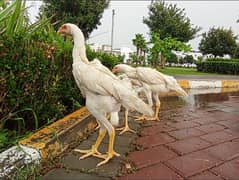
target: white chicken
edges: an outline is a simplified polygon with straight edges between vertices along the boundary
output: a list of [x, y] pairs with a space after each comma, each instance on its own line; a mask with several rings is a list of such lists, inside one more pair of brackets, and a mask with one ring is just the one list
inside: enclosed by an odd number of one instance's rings
[[121, 72], [126, 74], [130, 79], [137, 80], [142, 84], [143, 91], [145, 92], [147, 100], [148, 100], [149, 106], [153, 106], [152, 96], [155, 101], [156, 105], [156, 109], [153, 117], [147, 117], [147, 119], [144, 115], [137, 120], [141, 120], [146, 119], [149, 120], [159, 120], [159, 116], [158, 116], [160, 108], [160, 105], [159, 94], [166, 94], [170, 92], [174, 92], [179, 96], [187, 96], [187, 94], [180, 86], [177, 82], [175, 78], [171, 76], [165, 75], [161, 73], [154, 69], [147, 67], [137, 67], [135, 68], [125, 64], [117, 64], [112, 70], [113, 73]]
[[[68, 23], [63, 25], [59, 28], [58, 33], [72, 35], [74, 42], [74, 46], [72, 54], [73, 58], [73, 75], [77, 84], [81, 91], [84, 95], [86, 99], [86, 107], [94, 117], [99, 121], [100, 127], [99, 135], [95, 143], [90, 150], [77, 150], [80, 152], [86, 154], [80, 158], [82, 159], [91, 155], [105, 159], [96, 166], [99, 166], [108, 162], [114, 155], [119, 156], [119, 154], [115, 152], [113, 146], [114, 144], [115, 132], [114, 128], [110, 122], [112, 122], [112, 120], [118, 121], [118, 112], [121, 105], [122, 105], [127, 109], [133, 109], [147, 115], [152, 115], [153, 113], [152, 109], [127, 88], [122, 85], [118, 79], [111, 75], [103, 68], [99, 64], [93, 65], [89, 63], [85, 55], [85, 42], [83, 34], [81, 30], [77, 26], [73, 24]], [[98, 148], [102, 141], [106, 133], [107, 131], [109, 135], [109, 140], [108, 153], [105, 155], [103, 155], [98, 152]], [[109, 123], [105, 116], [106, 113], [111, 113], [111, 118]]]

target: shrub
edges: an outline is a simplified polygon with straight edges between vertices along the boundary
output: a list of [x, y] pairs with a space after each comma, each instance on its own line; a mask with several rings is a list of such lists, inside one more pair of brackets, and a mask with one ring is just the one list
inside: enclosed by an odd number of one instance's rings
[[178, 59], [176, 55], [177, 54], [171, 53], [169, 57], [169, 58], [166, 59], [166, 62], [170, 63], [168, 64], [174, 63], [176, 63], [174, 64], [178, 63]]
[[86, 49], [87, 51], [87, 56], [89, 60], [90, 61], [94, 59], [94, 58], [98, 58], [101, 62], [104, 65], [110, 69], [112, 69], [115, 65], [120, 63], [122, 60], [121, 61], [121, 56], [118, 56], [104, 52], [96, 52], [91, 50], [89, 46], [88, 45]]
[[[8, 146], [18, 138], [30, 131], [34, 130], [55, 120], [75, 110], [85, 103], [82, 97], [72, 75], [72, 44], [69, 40], [65, 41], [57, 34], [47, 19], [40, 20], [33, 25], [29, 25], [27, 19], [24, 15], [25, 10], [24, 1], [16, 0], [4, 10], [0, 9], [0, 26], [2, 29], [0, 33], [0, 123], [0, 151]], [[110, 68], [117, 63], [118, 58], [113, 56], [102, 53], [97, 53], [89, 52], [90, 56], [99, 57], [100, 60]]]
[[[72, 74], [71, 66], [72, 62], [71, 54], [72, 48], [71, 42], [63, 43], [63, 40], [56, 39], [60, 36], [55, 35], [55, 42], [50, 44], [48, 41], [54, 36], [50, 32], [45, 33], [41, 31], [28, 38], [22, 35], [6, 36], [0, 36], [0, 65], [1, 69], [0, 74], [0, 109], [1, 113], [0, 118], [0, 129], [8, 129], [16, 132], [11, 139], [25, 133], [29, 130], [33, 130], [38, 128], [63, 116], [63, 115], [73, 111], [80, 106], [83, 102], [80, 92], [75, 83]], [[37, 42], [35, 39], [42, 40]]]
[[239, 73], [239, 60], [235, 59], [229, 59], [231, 60], [225, 59], [218, 59], [214, 58], [216, 59], [209, 59], [206, 61], [198, 62], [197, 65], [197, 70], [200, 71], [205, 72], [209, 72], [225, 74], [229, 74], [238, 75]]
[[183, 58], [185, 63], [187, 63], [191, 64], [195, 62], [195, 61], [192, 55], [187, 55]]

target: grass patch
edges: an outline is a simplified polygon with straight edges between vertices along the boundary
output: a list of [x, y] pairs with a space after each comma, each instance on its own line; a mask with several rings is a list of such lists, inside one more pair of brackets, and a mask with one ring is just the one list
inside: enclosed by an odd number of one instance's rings
[[220, 75], [215, 73], [210, 73], [198, 72], [196, 68], [191, 68], [175, 67], [167, 67], [163, 69], [157, 69], [161, 72], [165, 74], [172, 75]]

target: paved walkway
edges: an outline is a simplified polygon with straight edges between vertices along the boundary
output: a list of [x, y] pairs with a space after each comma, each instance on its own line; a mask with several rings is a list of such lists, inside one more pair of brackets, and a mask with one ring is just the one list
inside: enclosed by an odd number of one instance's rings
[[[135, 134], [128, 133], [117, 137], [115, 143], [115, 150], [121, 154], [121, 157], [116, 157], [107, 164], [95, 169], [95, 165], [101, 160], [91, 157], [84, 160], [79, 160], [79, 154], [71, 151], [65, 154], [60, 161], [62, 168], [55, 168], [45, 174], [41, 179], [108, 179], [117, 178], [121, 180], [128, 179], [220, 179], [238, 179], [239, 173], [239, 93], [233, 93], [229, 94], [221, 94], [199, 95], [188, 97], [194, 100], [189, 103], [177, 98], [171, 97], [165, 98], [162, 102], [162, 107], [160, 113], [161, 122], [135, 122], [130, 117], [130, 126], [139, 132]], [[96, 139], [97, 133], [95, 132], [79, 145], [80, 148], [90, 148]], [[100, 149], [101, 153], [107, 151], [108, 139], [105, 139]]]

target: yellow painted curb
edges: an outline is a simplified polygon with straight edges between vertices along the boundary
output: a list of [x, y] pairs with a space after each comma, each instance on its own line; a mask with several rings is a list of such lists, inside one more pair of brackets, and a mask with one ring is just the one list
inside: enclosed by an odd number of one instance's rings
[[183, 88], [185, 89], [189, 89], [189, 80], [177, 80], [178, 84]]
[[[37, 149], [40, 153], [43, 159], [44, 159], [55, 156], [62, 152], [62, 151], [68, 147], [67, 141], [65, 141], [61, 140], [60, 135], [64, 136], [64, 134], [68, 135], [68, 132], [78, 124], [83, 122], [83, 120], [89, 117], [90, 117], [90, 112], [84, 107], [76, 111], [55, 122], [52, 124], [40, 130], [28, 137], [18, 142], [22, 145], [32, 148]], [[82, 125], [81, 125], [83, 129], [75, 134], [78, 136], [82, 136], [86, 131], [92, 130], [96, 126], [96, 122], [93, 120], [89, 121], [84, 123], [86, 124]], [[65, 138], [67, 137], [62, 137]]]
[[239, 81], [237, 80], [222, 80], [222, 87], [225, 88], [238, 87], [239, 89]]
[[[178, 83], [182, 88], [187, 89], [191, 89], [196, 87], [200, 87], [200, 85], [202, 85], [203, 84], [207, 85], [205, 87], [208, 85], [207, 89], [208, 88], [215, 88], [213, 87], [217, 86], [218, 89], [219, 88], [239, 88], [239, 80], [177, 80]], [[216, 85], [215, 84], [215, 82], [218, 82], [218, 84]], [[199, 82], [201, 84], [199, 85]]]

